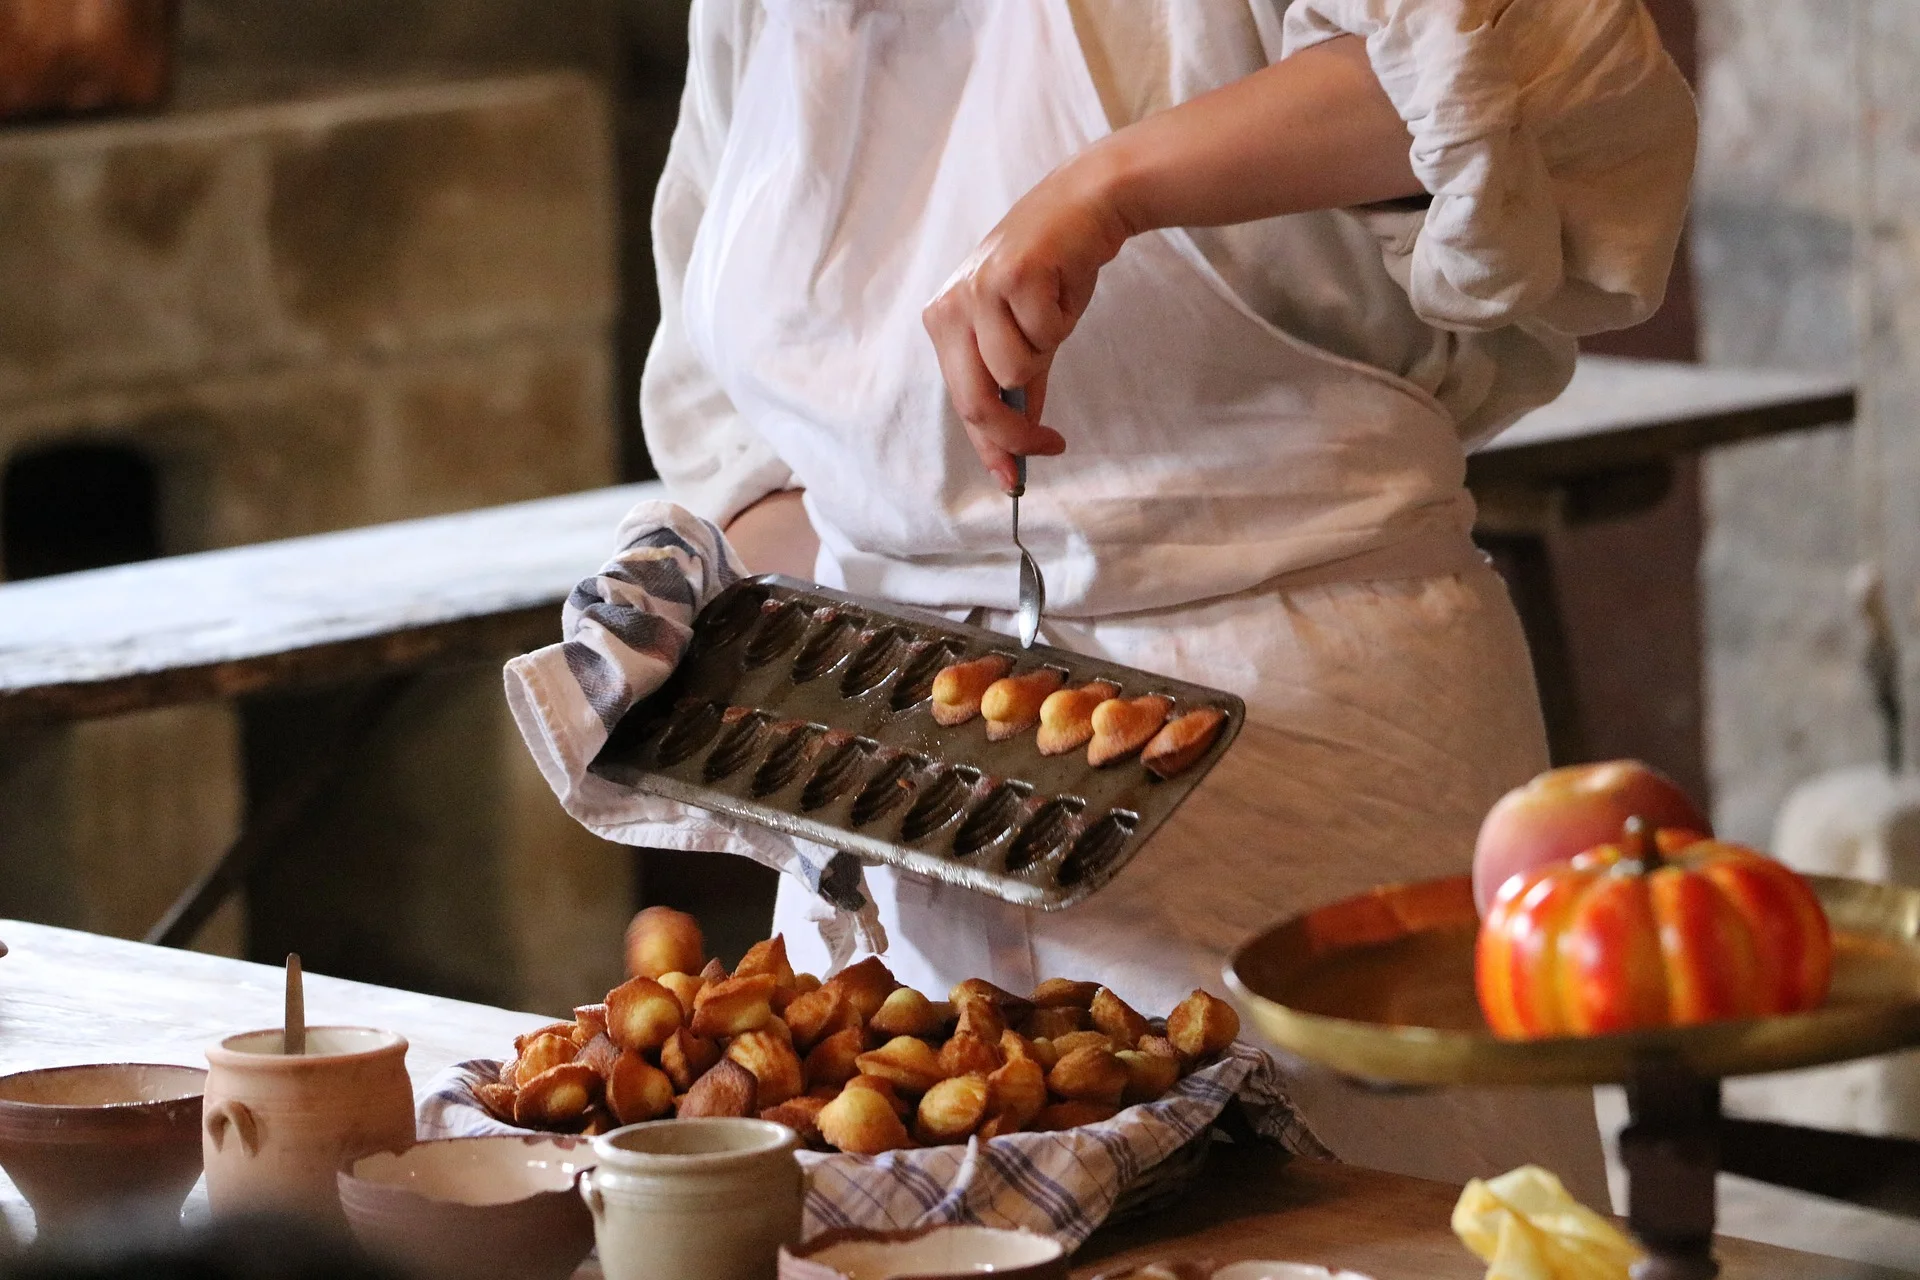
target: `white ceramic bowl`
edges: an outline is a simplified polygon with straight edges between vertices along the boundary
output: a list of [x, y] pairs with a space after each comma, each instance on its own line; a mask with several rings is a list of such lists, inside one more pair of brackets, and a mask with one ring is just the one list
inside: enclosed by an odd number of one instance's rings
[[424, 1276], [486, 1280], [491, 1277], [560, 1280], [571, 1275], [593, 1246], [591, 1215], [575, 1190], [578, 1175], [596, 1161], [586, 1138], [503, 1135], [426, 1141], [400, 1152], [379, 1153], [356, 1160], [337, 1177], [342, 1205], [356, 1235], [367, 1249], [401, 1261]]
[[990, 1273], [1020, 1280], [1064, 1280], [1068, 1273], [1065, 1250], [1056, 1242], [1033, 1233], [966, 1225], [953, 1225], [898, 1232], [837, 1231], [820, 1237], [801, 1249], [781, 1252], [780, 1280], [888, 1280], [893, 1277], [913, 1277], [917, 1280], [936, 1280]]

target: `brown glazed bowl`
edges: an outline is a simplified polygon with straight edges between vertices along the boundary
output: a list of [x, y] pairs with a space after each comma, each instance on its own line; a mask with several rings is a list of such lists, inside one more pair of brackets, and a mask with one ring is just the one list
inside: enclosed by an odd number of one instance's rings
[[596, 1162], [590, 1141], [582, 1137], [497, 1135], [425, 1141], [399, 1152], [382, 1152], [356, 1159], [338, 1174], [339, 1197], [354, 1233], [364, 1247], [433, 1280], [567, 1280], [595, 1244], [591, 1214], [577, 1190], [578, 1174]]
[[176, 1223], [184, 1200], [202, 1171], [200, 1130], [205, 1070], [186, 1066], [121, 1063], [39, 1069], [0, 1077], [0, 1162], [34, 1210], [38, 1231], [49, 1234], [109, 1208], [117, 1219], [132, 1215]]
[[1067, 1280], [1069, 1273], [1067, 1251], [1055, 1241], [1035, 1233], [970, 1225], [943, 1225], [901, 1231], [835, 1230], [817, 1236], [799, 1248], [781, 1250], [778, 1280], [881, 1280], [885, 1277], [911, 1277], [915, 1280], [960, 1280], [986, 1273], [1018, 1280]]

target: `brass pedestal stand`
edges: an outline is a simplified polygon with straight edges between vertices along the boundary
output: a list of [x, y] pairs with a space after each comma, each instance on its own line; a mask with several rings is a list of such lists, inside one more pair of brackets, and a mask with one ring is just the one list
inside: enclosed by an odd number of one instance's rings
[[1719, 1271], [1712, 1254], [1716, 1174], [1723, 1170], [1900, 1212], [1920, 1210], [1920, 1144], [1726, 1118], [1720, 1112], [1721, 1079], [1835, 1063], [1920, 1045], [1920, 891], [1810, 876], [1827, 912], [1835, 938], [1834, 984], [1821, 1009], [1788, 1016], [1577, 1039], [1510, 1041], [1493, 1037], [1479, 1014], [1473, 988], [1473, 950], [1478, 922], [1467, 877], [1381, 888], [1290, 920], [1249, 941], [1234, 957], [1225, 975], [1261, 1031], [1284, 1051], [1359, 1081], [1402, 1088], [1447, 1086], [1522, 1087], [1625, 1085], [1631, 1119], [1620, 1135], [1620, 1154], [1628, 1175], [1628, 1225], [1648, 1255], [1634, 1270], [1634, 1280], [1711, 1280]]

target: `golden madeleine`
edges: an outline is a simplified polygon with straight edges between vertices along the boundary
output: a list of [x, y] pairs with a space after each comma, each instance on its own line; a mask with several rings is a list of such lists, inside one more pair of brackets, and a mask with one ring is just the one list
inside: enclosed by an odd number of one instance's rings
[[856, 1060], [861, 1074], [878, 1077], [892, 1083], [902, 1094], [920, 1095], [944, 1077], [938, 1055], [925, 1041], [909, 1036], [898, 1036], [888, 1041], [878, 1049], [860, 1054]]
[[1098, 1045], [1082, 1045], [1062, 1054], [1048, 1073], [1047, 1081], [1050, 1092], [1061, 1099], [1117, 1107], [1123, 1096], [1129, 1080], [1128, 1070], [1105, 1043]]
[[576, 1038], [577, 1024], [573, 1022], [555, 1022], [517, 1036], [514, 1041], [515, 1054], [523, 1054], [529, 1045], [543, 1037], [557, 1035], [579, 1043]]
[[1241, 1025], [1236, 1011], [1227, 1002], [1197, 988], [1191, 995], [1172, 1011], [1167, 1020], [1167, 1038], [1181, 1058], [1190, 1063], [1209, 1057], [1226, 1049], [1238, 1036]]
[[1141, 760], [1146, 768], [1162, 778], [1172, 778], [1189, 767], [1205, 753], [1218, 735], [1226, 717], [1224, 712], [1216, 708], [1204, 708], [1185, 713], [1173, 719], [1160, 729], [1142, 751]]
[[1032, 1039], [1048, 1039], [1091, 1028], [1091, 1018], [1088, 1010], [1072, 1005], [1057, 1005], [1034, 1010], [1021, 1024], [1021, 1032]]
[[713, 1040], [696, 1036], [689, 1029], [681, 1028], [661, 1047], [660, 1066], [670, 1079], [676, 1093], [684, 1093], [722, 1058], [720, 1046]]
[[664, 906], [648, 907], [635, 915], [627, 928], [625, 942], [627, 972], [629, 976], [655, 978], [669, 972], [696, 973], [705, 963], [703, 935], [697, 920], [690, 915]]
[[909, 987], [901, 987], [890, 994], [868, 1021], [868, 1029], [878, 1035], [889, 1037], [905, 1035], [923, 1037], [932, 1035], [944, 1025], [945, 1017], [925, 995]]
[[901, 985], [878, 956], [870, 956], [835, 975], [823, 984], [823, 989], [830, 987], [840, 989], [855, 1009], [862, 1023], [873, 1016], [891, 993]]
[[1049, 1040], [1050, 1049], [1057, 1059], [1083, 1047], [1102, 1047], [1110, 1049], [1114, 1048], [1110, 1039], [1105, 1033], [1093, 1030], [1071, 1032]]
[[679, 1002], [686, 1017], [690, 1018], [700, 991], [707, 984], [706, 980], [696, 975], [676, 971], [659, 976], [655, 981], [672, 993]]
[[989, 999], [976, 993], [965, 993], [949, 1003], [956, 1012], [955, 1035], [970, 1035], [988, 1042], [996, 1042], [1006, 1031], [1006, 1021], [1001, 1009]]
[[1002, 677], [987, 688], [981, 699], [980, 713], [986, 722], [986, 735], [990, 741], [1005, 741], [1035, 725], [1039, 720], [1042, 705], [1048, 696], [1061, 687], [1064, 677], [1058, 670], [1043, 667], [1027, 673]]
[[998, 1043], [1004, 1060], [1010, 1061], [1019, 1057], [1031, 1061], [1038, 1061], [1032, 1041], [1015, 1031], [1009, 1030], [1003, 1033]]
[[835, 1032], [861, 1026], [860, 1014], [843, 988], [827, 984], [814, 991], [798, 994], [786, 1007], [782, 1016], [791, 1032], [796, 1047], [804, 1052]]
[[606, 1002], [608, 1035], [618, 1046], [646, 1053], [659, 1049], [683, 1023], [684, 1012], [678, 998], [658, 982], [645, 977], [635, 977], [610, 991]]
[[591, 1067], [604, 1078], [609, 1075], [622, 1051], [603, 1031], [579, 1049], [573, 1060]]
[[808, 1087], [839, 1086], [859, 1074], [858, 1058], [864, 1049], [864, 1039], [858, 1028], [846, 1028], [824, 1038], [807, 1054], [803, 1066]]
[[1070, 1007], [1085, 1010], [1090, 1008], [1094, 998], [1101, 988], [1099, 983], [1056, 979], [1048, 979], [1039, 984], [1029, 998], [1029, 1002], [1037, 1008]]
[[995, 1044], [968, 1033], [956, 1033], [939, 1050], [939, 1064], [943, 1075], [949, 1077], [972, 1074], [985, 1075], [999, 1068], [1004, 1063], [1004, 1056]]
[[891, 1081], [879, 1077], [864, 1075], [857, 1075], [848, 1081], [845, 1087], [851, 1089], [866, 1089], [877, 1093], [885, 1099], [903, 1121], [909, 1118], [913, 1112], [913, 1105], [901, 1097]]
[[672, 1082], [662, 1070], [649, 1063], [636, 1051], [629, 1049], [621, 1052], [605, 1080], [605, 1106], [622, 1125], [654, 1120], [666, 1116], [674, 1107], [674, 1091]]
[[509, 1124], [515, 1123], [514, 1107], [517, 1091], [513, 1086], [498, 1082], [484, 1082], [475, 1086], [474, 1092], [476, 1099], [485, 1110], [496, 1119]]
[[749, 1117], [755, 1114], [754, 1102], [757, 1094], [758, 1082], [750, 1071], [730, 1059], [723, 1058], [696, 1081], [686, 1093], [678, 1099], [676, 1114], [678, 1118], [719, 1117]]
[[1129, 1006], [1109, 989], [1103, 987], [1097, 993], [1088, 1011], [1093, 1028], [1109, 1035], [1116, 1049], [1133, 1048], [1150, 1030], [1147, 1019]]
[[911, 1140], [904, 1123], [885, 1097], [873, 1090], [849, 1087], [823, 1106], [816, 1119], [823, 1140], [842, 1152], [859, 1155], [874, 1155], [911, 1146]]
[[1111, 699], [1101, 704], [1093, 712], [1092, 721], [1094, 732], [1088, 746], [1088, 761], [1094, 768], [1103, 767], [1123, 759], [1144, 747], [1160, 729], [1171, 710], [1171, 700], [1159, 695], [1149, 695], [1127, 700]]
[[732, 973], [735, 978], [768, 974], [774, 978], [776, 987], [793, 988], [795, 976], [788, 959], [783, 935], [776, 935], [771, 938], [754, 944], [743, 957]]
[[517, 1061], [514, 1084], [523, 1089], [530, 1081], [553, 1067], [574, 1061], [579, 1051], [570, 1034], [546, 1032], [529, 1041], [520, 1052]]
[[917, 1108], [915, 1134], [923, 1145], [934, 1145], [962, 1142], [975, 1131], [986, 1117], [990, 1090], [985, 1076], [968, 1075], [947, 1079], [936, 1084], [923, 1095]]
[[989, 1113], [1000, 1123], [996, 1132], [1016, 1132], [1029, 1127], [1049, 1101], [1046, 1073], [1037, 1062], [1029, 1058], [1011, 1058], [987, 1077], [989, 1089]]
[[604, 1003], [577, 1006], [574, 1012], [573, 1037], [577, 1044], [584, 1046], [596, 1036], [606, 1033], [607, 1027], [606, 1007]]
[[1001, 655], [990, 655], [970, 661], [949, 665], [937, 674], [931, 688], [930, 711], [937, 724], [949, 727], [964, 724], [979, 714], [983, 695], [989, 687], [1012, 668], [1012, 659]]
[[1072, 751], [1087, 743], [1094, 734], [1092, 718], [1095, 708], [1118, 693], [1117, 687], [1107, 682], [1095, 681], [1076, 689], [1059, 689], [1049, 694], [1040, 706], [1036, 744], [1041, 756], [1053, 756]]
[[1151, 1101], [1162, 1097], [1179, 1079], [1179, 1064], [1177, 1059], [1130, 1049], [1117, 1052], [1115, 1056], [1127, 1071], [1128, 1082], [1120, 1100], [1127, 1105]]
[[819, 1126], [819, 1116], [829, 1100], [803, 1095], [758, 1113], [760, 1119], [782, 1124], [796, 1132], [804, 1144], [815, 1147], [825, 1144]]
[[566, 1062], [549, 1068], [525, 1081], [516, 1092], [514, 1103], [514, 1122], [523, 1128], [571, 1128], [583, 1123], [589, 1108], [600, 1096], [604, 1085], [601, 1076], [590, 1067], [580, 1063]]
[[726, 1048], [726, 1057], [752, 1072], [757, 1082], [755, 1111], [774, 1107], [801, 1094], [806, 1086], [802, 1063], [791, 1044], [775, 1032], [763, 1029], [741, 1034], [733, 1038]]
[[729, 979], [704, 986], [696, 1000], [689, 1028], [697, 1035], [714, 1039], [722, 1039], [761, 1028], [773, 1017], [770, 1000], [776, 982], [771, 975], [762, 974]]

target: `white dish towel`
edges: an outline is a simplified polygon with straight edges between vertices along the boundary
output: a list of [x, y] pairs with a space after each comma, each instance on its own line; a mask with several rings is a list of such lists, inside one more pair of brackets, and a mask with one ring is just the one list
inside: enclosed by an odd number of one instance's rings
[[739, 854], [801, 879], [821, 902], [817, 920], [835, 969], [851, 958], [857, 946], [883, 953], [887, 942], [857, 859], [843, 853], [612, 783], [590, 771], [590, 765], [624, 714], [665, 682], [688, 648], [694, 617], [722, 591], [745, 576], [745, 568], [718, 528], [672, 503], [654, 500], [634, 506], [618, 528], [615, 553], [596, 575], [577, 584], [563, 608], [562, 641], [511, 660], [504, 671], [506, 694], [514, 719], [541, 772], [568, 813], [601, 837], [632, 846]]

